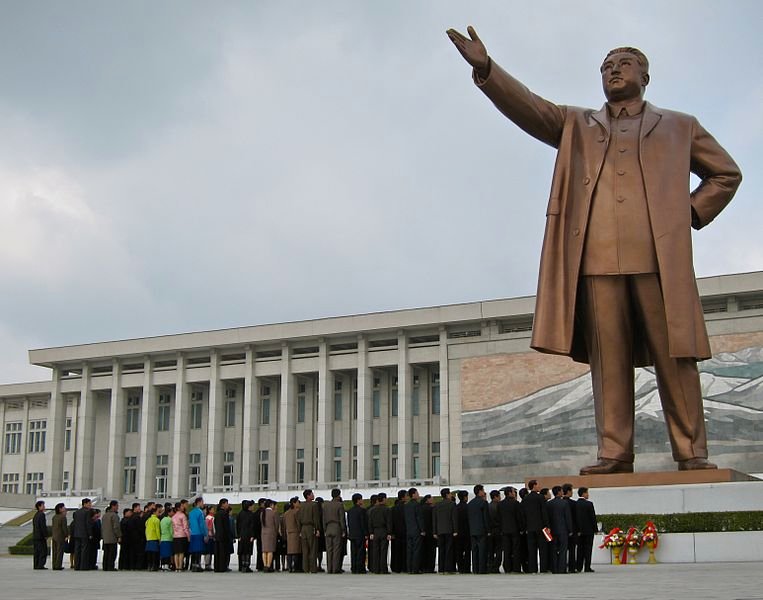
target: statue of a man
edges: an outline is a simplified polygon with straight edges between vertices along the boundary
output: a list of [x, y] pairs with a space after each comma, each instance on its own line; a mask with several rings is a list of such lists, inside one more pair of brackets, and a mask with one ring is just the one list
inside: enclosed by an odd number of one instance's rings
[[[712, 356], [693, 270], [691, 228], [699, 229], [712, 221], [731, 200], [743, 177], [733, 159], [692, 116], [656, 107], [643, 100], [649, 78], [647, 57], [631, 46], [609, 51], [600, 68], [606, 104], [599, 110], [557, 105], [536, 95], [494, 63], [473, 28], [468, 27], [469, 38], [452, 29], [446, 33], [473, 70], [473, 80], [503, 114], [528, 133], [558, 150], [548, 206], [531, 347], [542, 352], [565, 355], [591, 366], [599, 461], [580, 470], [581, 475], [632, 472], [634, 459], [634, 366], [654, 365], [673, 455], [680, 470], [716, 469], [708, 459], [706, 433], [697, 361]], [[689, 190], [690, 172], [702, 180], [695, 190]]]

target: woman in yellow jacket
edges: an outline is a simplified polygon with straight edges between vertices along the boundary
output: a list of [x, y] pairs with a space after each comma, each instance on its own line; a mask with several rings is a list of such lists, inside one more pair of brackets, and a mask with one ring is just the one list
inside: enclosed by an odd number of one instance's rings
[[147, 565], [148, 571], [158, 571], [159, 565], [159, 546], [161, 535], [161, 528], [160, 521], [156, 514], [155, 510], [152, 509], [150, 517], [146, 520], [146, 544], [145, 548]]

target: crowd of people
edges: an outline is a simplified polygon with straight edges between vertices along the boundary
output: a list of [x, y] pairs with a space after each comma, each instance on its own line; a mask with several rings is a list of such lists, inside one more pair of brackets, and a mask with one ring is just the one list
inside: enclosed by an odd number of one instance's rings
[[63, 570], [64, 555], [68, 554], [70, 567], [77, 570], [97, 570], [98, 554], [102, 550], [101, 567], [103, 571], [125, 570], [215, 572], [230, 572], [231, 554], [238, 553], [238, 572], [342, 573], [346, 554], [350, 556], [350, 571], [355, 574], [420, 573], [563, 573], [592, 572], [591, 559], [597, 524], [594, 506], [585, 487], [578, 488], [576, 501], [571, 483], [538, 490], [538, 482], [532, 479], [525, 488], [506, 487], [487, 493], [483, 485], [474, 486], [471, 500], [467, 490], [442, 489], [438, 501], [414, 488], [399, 491], [391, 506], [385, 493], [372, 495], [367, 504], [360, 493], [354, 493], [347, 511], [339, 489], [331, 490], [331, 500], [317, 499], [309, 488], [280, 508], [273, 499], [244, 500], [235, 514], [227, 499], [208, 506], [200, 496], [190, 503], [185, 499], [175, 503], [134, 503], [120, 512], [118, 501], [112, 500], [103, 514], [86, 498], [69, 523], [64, 504], [56, 505], [50, 531], [47, 526], [44, 501], [38, 501], [33, 521], [34, 569], [46, 569], [47, 537], [52, 537], [52, 569]]

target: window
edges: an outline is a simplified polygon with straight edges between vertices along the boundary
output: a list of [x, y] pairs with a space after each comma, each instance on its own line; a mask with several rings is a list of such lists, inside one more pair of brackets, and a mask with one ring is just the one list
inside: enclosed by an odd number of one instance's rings
[[431, 461], [431, 476], [435, 477], [440, 475], [440, 442], [431, 442], [431, 450], [432, 454]]
[[6, 423], [5, 430], [6, 433], [5, 438], [5, 454], [19, 454], [21, 451], [22, 422], [12, 422], [10, 423]]
[[379, 457], [373, 457], [372, 462], [372, 480], [380, 480], [380, 461]]
[[431, 382], [431, 411], [432, 415], [440, 415], [440, 374], [436, 372], [437, 373], [432, 373]]
[[334, 481], [342, 481], [342, 463], [341, 459], [342, 455], [342, 446], [338, 447], [334, 447]]
[[158, 399], [158, 431], [170, 431], [170, 397], [169, 393], [160, 393]]
[[68, 491], [70, 487], [70, 472], [68, 471], [63, 471], [62, 486], [63, 491]]
[[64, 451], [71, 451], [72, 426], [72, 418], [66, 418], [65, 441], [65, 446]]
[[45, 452], [46, 440], [46, 420], [35, 420], [29, 422], [28, 443], [28, 453], [38, 453]]
[[189, 493], [194, 494], [198, 491], [201, 484], [201, 455], [198, 453], [191, 453], [189, 456], [190, 471], [189, 476]]
[[334, 420], [341, 421], [342, 419], [343, 408], [342, 387], [342, 381], [335, 381], [334, 404]]
[[134, 395], [129, 395], [127, 401], [126, 426], [126, 433], [136, 433], [139, 431], [140, 423], [140, 407], [141, 401], [140, 396]]
[[357, 379], [353, 379], [352, 384], [352, 418], [357, 420], [358, 412], [358, 398]]
[[260, 455], [259, 476], [259, 484], [264, 485], [268, 484], [269, 480], [269, 465], [267, 461], [269, 460], [269, 450], [260, 450], [259, 457]]
[[233, 481], [234, 477], [233, 472], [234, 467], [231, 463], [223, 466], [223, 486], [229, 488], [233, 486]]
[[413, 380], [413, 384], [411, 397], [412, 409], [412, 416], [419, 416], [420, 410], [420, 380], [418, 376], [414, 376]]
[[203, 404], [203, 392], [199, 391], [194, 391], [191, 395], [191, 408], [190, 429], [202, 429]]
[[135, 494], [136, 490], [137, 468], [137, 457], [133, 456], [124, 458], [124, 494]]
[[379, 389], [375, 388], [372, 392], [372, 402], [373, 418], [379, 418], [381, 411], [381, 393]]
[[414, 455], [419, 454], [419, 444], [418, 442], [414, 442], [412, 445], [412, 449]]
[[391, 416], [396, 417], [398, 416], [398, 398], [397, 379], [395, 379], [395, 385], [391, 391]]
[[225, 408], [225, 427], [235, 427], [236, 415], [236, 399], [226, 399]]
[[167, 493], [168, 459], [168, 455], [157, 455], [156, 460], [156, 492], [155, 494], [157, 498], [162, 498], [166, 497]]
[[26, 494], [35, 495], [42, 491], [43, 485], [43, 472], [28, 472], [26, 476]]
[[4, 473], [2, 477], [2, 493], [12, 493], [14, 494], [19, 493], [19, 473]]
[[299, 447], [296, 451], [296, 483], [304, 483], [305, 477], [304, 449]]
[[262, 425], [270, 425], [270, 396], [267, 397], [263, 397], [261, 403], [261, 417], [260, 421]]
[[397, 477], [397, 464], [398, 460], [397, 457], [392, 457], [390, 463], [390, 477], [394, 478]]
[[305, 421], [306, 400], [306, 396], [304, 393], [300, 393], [297, 398], [297, 423], [304, 423]]
[[414, 456], [412, 465], [413, 463], [412, 475], [414, 479], [418, 479], [420, 476], [420, 459], [418, 456]]

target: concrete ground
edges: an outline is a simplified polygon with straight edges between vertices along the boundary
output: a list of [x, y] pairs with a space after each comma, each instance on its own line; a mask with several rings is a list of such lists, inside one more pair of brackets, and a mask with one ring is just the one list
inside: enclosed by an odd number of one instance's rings
[[148, 600], [176, 598], [186, 600], [241, 597], [274, 599], [329, 598], [333, 599], [392, 598], [481, 600], [500, 599], [566, 600], [570, 599], [601, 600], [686, 599], [763, 600], [763, 563], [666, 564], [651, 565], [597, 566], [594, 574], [556, 575], [449, 575], [369, 575], [285, 574], [242, 574], [235, 571], [226, 574], [204, 573], [92, 572], [60, 571], [33, 571], [31, 557], [1, 557], [0, 562], [1, 597], [17, 600], [53, 598], [57, 600], [120, 599]]

